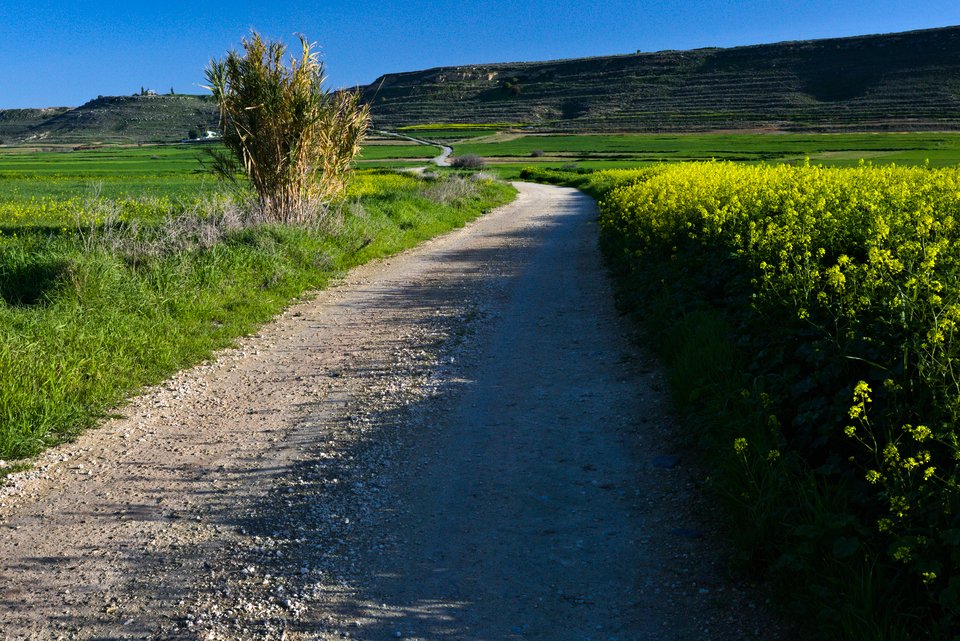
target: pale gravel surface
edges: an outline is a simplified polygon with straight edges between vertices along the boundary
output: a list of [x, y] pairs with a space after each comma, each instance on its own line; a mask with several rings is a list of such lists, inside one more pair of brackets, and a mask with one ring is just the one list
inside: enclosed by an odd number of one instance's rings
[[[0, 637], [7, 639], [522, 639], [593, 640], [782, 638], [778, 626], [762, 614], [762, 591], [727, 579], [711, 521], [712, 510], [693, 485], [699, 474], [686, 456], [675, 470], [653, 468], [652, 457], [673, 452], [674, 425], [658, 365], [646, 351], [627, 340], [634, 329], [616, 314], [597, 251], [592, 201], [574, 190], [518, 183], [519, 199], [463, 228], [399, 256], [353, 270], [340, 285], [294, 305], [256, 336], [138, 397], [107, 425], [40, 457], [33, 470], [11, 476], [0, 491]], [[676, 528], [699, 531], [701, 539], [670, 534]]]

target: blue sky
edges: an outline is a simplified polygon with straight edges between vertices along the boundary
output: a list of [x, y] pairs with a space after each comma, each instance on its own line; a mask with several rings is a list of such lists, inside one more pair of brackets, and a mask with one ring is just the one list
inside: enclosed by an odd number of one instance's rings
[[265, 0], [235, 2], [162, 0], [150, 2], [19, 0], [0, 4], [0, 109], [80, 105], [100, 95], [131, 94], [146, 86], [160, 93], [202, 93], [203, 71], [211, 59], [222, 56], [252, 30], [294, 46], [298, 31], [322, 48], [331, 88], [371, 83], [382, 74], [454, 65], [543, 60], [713, 46], [726, 47], [806, 39], [839, 37], [960, 25], [960, 3], [955, 0], [791, 0], [601, 0], [560, 2], [519, 0], [420, 0], [416, 4], [366, 1], [284, 2]]

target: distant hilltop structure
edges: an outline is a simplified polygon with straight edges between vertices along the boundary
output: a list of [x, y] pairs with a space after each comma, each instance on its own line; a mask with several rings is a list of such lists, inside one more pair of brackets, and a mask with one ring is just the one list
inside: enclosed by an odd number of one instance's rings
[[188, 133], [188, 137], [179, 142], [194, 142], [206, 140], [218, 139], [222, 136], [220, 133], [206, 129], [205, 131], [201, 132], [197, 130], [192, 130]]

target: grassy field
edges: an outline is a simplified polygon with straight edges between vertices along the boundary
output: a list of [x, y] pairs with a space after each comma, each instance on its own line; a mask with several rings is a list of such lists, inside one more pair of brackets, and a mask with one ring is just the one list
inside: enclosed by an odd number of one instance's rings
[[[64, 203], [93, 195], [118, 200], [148, 199], [193, 200], [217, 193], [221, 189], [201, 165], [203, 155], [197, 145], [171, 145], [167, 146], [116, 147], [71, 151], [21, 153], [14, 149], [0, 154], [0, 224], [42, 223], [46, 218], [45, 212], [51, 208], [62, 211]], [[56, 225], [59, 213], [49, 221]]]
[[[61, 202], [95, 193], [110, 199], [144, 199], [193, 200], [218, 194], [223, 190], [207, 170], [205, 149], [212, 144], [151, 145], [126, 147], [106, 146], [101, 148], [74, 150], [66, 146], [57, 151], [39, 151], [14, 147], [0, 150], [0, 209], [26, 205], [32, 199], [35, 205], [41, 201]], [[359, 159], [362, 167], [402, 167], [412, 165], [423, 165], [441, 153], [439, 147], [375, 138], [364, 145]], [[34, 215], [39, 211], [38, 206], [32, 208]], [[4, 217], [0, 213], [0, 225]]]
[[[344, 199], [319, 210], [315, 223], [300, 228], [263, 223], [253, 206], [198, 171], [197, 148], [171, 146], [0, 156], [0, 459], [10, 462], [27, 457], [96, 423], [108, 409], [141, 387], [197, 362], [268, 319], [293, 298], [320, 287], [352, 265], [395, 252], [459, 225], [512, 198], [513, 189], [499, 183], [453, 176], [426, 179], [382, 169], [358, 170]], [[24, 465], [7, 463], [6, 472]]]
[[[744, 163], [803, 163], [807, 158], [814, 164], [837, 167], [856, 167], [861, 160], [877, 165], [928, 165], [935, 168], [960, 165], [960, 133], [765, 134], [579, 134], [536, 134], [520, 129], [497, 130], [492, 128], [422, 126], [404, 129], [401, 133], [454, 147], [454, 156], [474, 154], [485, 158], [490, 166], [499, 168], [505, 177], [517, 177], [521, 165], [533, 165], [557, 168], [573, 164], [584, 169], [627, 168], [663, 162], [726, 160]], [[393, 142], [387, 137], [363, 150], [364, 165], [395, 166], [428, 161], [437, 155], [436, 147]]]
[[360, 162], [407, 159], [427, 161], [441, 154], [439, 147], [412, 143], [410, 144], [381, 144], [364, 146], [358, 159]]
[[488, 125], [424, 125], [400, 127], [396, 132], [421, 139], [432, 140], [467, 140], [489, 136], [505, 130], [521, 129], [524, 125], [498, 124]]
[[427, 161], [440, 155], [441, 149], [436, 146], [426, 145], [394, 135], [382, 135], [378, 133], [373, 133], [365, 139], [359, 158], [360, 162], [367, 164], [380, 161], [402, 161], [406, 160]]
[[[801, 162], [807, 157], [814, 163], [829, 166], [855, 166], [862, 159], [877, 164], [918, 165], [928, 161], [934, 168], [960, 164], [960, 133], [806, 134], [706, 134], [536, 135], [519, 131], [490, 134], [457, 141], [454, 145], [456, 155], [476, 154], [489, 159], [494, 165], [499, 161], [533, 163], [577, 162], [581, 167], [608, 168], [669, 161], [726, 160], [754, 163], [763, 162]], [[543, 152], [543, 156], [533, 157], [534, 152]]]

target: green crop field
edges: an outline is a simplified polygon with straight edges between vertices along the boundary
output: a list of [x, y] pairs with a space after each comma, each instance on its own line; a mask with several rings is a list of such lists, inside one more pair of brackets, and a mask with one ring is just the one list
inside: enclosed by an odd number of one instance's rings
[[380, 143], [364, 145], [358, 160], [363, 162], [387, 160], [412, 159], [428, 160], [437, 157], [442, 152], [438, 147], [413, 143], [407, 144], [393, 144]]
[[[72, 212], [81, 211], [85, 200], [103, 198], [119, 202], [128, 210], [134, 210], [141, 217], [165, 212], [171, 206], [185, 208], [200, 200], [220, 195], [225, 187], [212, 176], [206, 164], [205, 149], [217, 146], [213, 143], [123, 147], [109, 146], [93, 149], [29, 152], [14, 148], [0, 152], [0, 228], [30, 224], [57, 225]], [[372, 141], [363, 147], [359, 167], [403, 167], [423, 165], [441, 153], [439, 147], [388, 141]]]
[[[808, 157], [813, 163], [831, 166], [855, 166], [861, 159], [877, 164], [919, 165], [928, 161], [932, 167], [960, 165], [960, 133], [799, 134], [699, 134], [545, 135], [504, 132], [454, 144], [455, 155], [478, 154], [495, 164], [499, 161], [533, 163], [577, 162], [584, 167], [601, 168], [620, 167], [666, 161], [727, 160], [744, 162], [801, 161]], [[543, 156], [533, 157], [534, 152], [543, 152]]]
[[[72, 436], [91, 425], [140, 386], [161, 380], [176, 370], [194, 364], [271, 317], [292, 299], [320, 286], [349, 267], [400, 250], [455, 227], [512, 198], [510, 186], [461, 176], [419, 177], [383, 169], [358, 169], [342, 199], [321, 206], [310, 223], [299, 226], [265, 223], [253, 202], [226, 188], [203, 170], [197, 146], [182, 145], [0, 155], [0, 461], [16, 461]], [[25, 466], [0, 462], [0, 474]]]
[[19, 223], [25, 221], [42, 222], [42, 213], [52, 208], [63, 208], [63, 203], [92, 195], [118, 200], [156, 199], [179, 200], [193, 200], [216, 193], [221, 189], [201, 164], [202, 152], [196, 145], [176, 145], [172, 146], [116, 147], [73, 151], [0, 154], [0, 224]]

